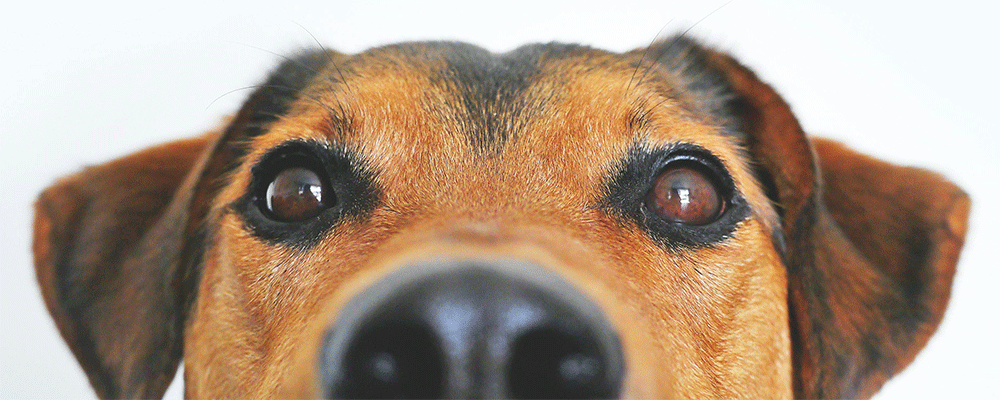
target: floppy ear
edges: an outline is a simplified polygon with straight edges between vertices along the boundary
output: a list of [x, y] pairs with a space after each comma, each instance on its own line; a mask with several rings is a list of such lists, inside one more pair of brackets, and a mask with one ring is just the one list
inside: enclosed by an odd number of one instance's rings
[[964, 238], [970, 202], [966, 194], [939, 175], [922, 169], [896, 166], [856, 153], [835, 142], [807, 139], [788, 105], [767, 85], [761, 82], [753, 73], [727, 55], [703, 49], [705, 65], [720, 76], [730, 92], [726, 108], [746, 136], [746, 144], [781, 215], [787, 269], [795, 396], [799, 398], [844, 398], [869, 397], [914, 359], [941, 321], [949, 297], [955, 267]]
[[245, 151], [246, 142], [288, 111], [300, 92], [335, 54], [314, 50], [285, 62], [254, 92], [225, 130], [196, 138], [166, 144], [91, 168], [61, 180], [43, 192], [36, 203], [34, 242], [33, 247], [37, 277], [48, 309], [98, 395], [104, 398], [162, 398], [182, 358], [184, 329], [197, 288], [203, 251], [211, 235], [206, 215], [223, 177]]
[[46, 304], [64, 338], [83, 367], [98, 395], [104, 398], [162, 396], [173, 376], [181, 357], [183, 324], [188, 306], [193, 298], [196, 271], [191, 267], [196, 261], [184, 251], [197, 246], [186, 232], [196, 229], [190, 216], [194, 191], [207, 160], [201, 155], [218, 134], [161, 145], [81, 172], [62, 179], [42, 193], [36, 204], [34, 243], [36, 271]]
[[922, 169], [897, 166], [862, 155], [832, 141], [816, 139], [813, 143], [819, 162], [823, 185], [813, 236], [814, 270], [800, 276], [800, 284], [806, 306], [795, 304], [803, 315], [809, 308], [811, 320], [807, 325], [799, 321], [800, 329], [812, 328], [813, 347], [835, 356], [818, 360], [827, 370], [812, 378], [816, 385], [838, 397], [866, 397], [875, 393], [882, 384], [909, 364], [935, 331], [942, 318], [950, 296], [952, 282], [966, 230], [971, 201], [963, 191], [937, 174]]

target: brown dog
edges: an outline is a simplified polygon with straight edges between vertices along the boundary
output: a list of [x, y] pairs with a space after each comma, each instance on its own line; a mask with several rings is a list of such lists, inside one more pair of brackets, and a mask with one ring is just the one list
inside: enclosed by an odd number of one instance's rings
[[680, 37], [622, 54], [562, 44], [530, 45], [500, 56], [460, 43], [415, 43], [383, 47], [350, 56], [324, 50], [305, 53], [282, 64], [221, 131], [156, 147], [68, 176], [43, 193], [37, 203], [34, 249], [38, 276], [48, 309], [101, 397], [161, 397], [183, 358], [187, 396], [210, 398], [293, 397], [587, 397], [726, 398], [868, 397], [915, 358], [943, 317], [971, 203], [962, 191], [935, 173], [886, 164], [829, 141], [807, 139], [786, 103], [754, 74], [729, 57]]

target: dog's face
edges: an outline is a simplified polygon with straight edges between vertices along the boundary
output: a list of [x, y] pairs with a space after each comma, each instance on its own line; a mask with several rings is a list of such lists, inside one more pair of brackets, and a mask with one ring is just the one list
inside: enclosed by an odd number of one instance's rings
[[679, 37], [622, 55], [558, 43], [528, 46], [500, 56], [457, 43], [401, 44], [349, 56], [327, 51], [310, 52], [284, 62], [221, 131], [155, 148], [70, 176], [45, 192], [38, 203], [35, 250], [40, 281], [51, 313], [101, 396], [161, 396], [183, 357], [187, 395], [197, 397], [800, 397], [867, 397], [914, 358], [941, 319], [964, 232], [969, 201], [960, 190], [931, 172], [888, 165], [823, 140], [808, 141], [782, 99], [731, 58]]

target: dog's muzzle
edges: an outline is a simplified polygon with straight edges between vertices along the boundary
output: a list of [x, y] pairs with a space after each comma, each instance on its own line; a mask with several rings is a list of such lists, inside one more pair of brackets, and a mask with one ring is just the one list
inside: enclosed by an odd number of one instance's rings
[[425, 263], [407, 266], [385, 277], [350, 300], [328, 332], [320, 359], [322, 385], [329, 398], [613, 398], [619, 395], [625, 367], [620, 341], [599, 307], [567, 282], [540, 266], [520, 261], [467, 260]]

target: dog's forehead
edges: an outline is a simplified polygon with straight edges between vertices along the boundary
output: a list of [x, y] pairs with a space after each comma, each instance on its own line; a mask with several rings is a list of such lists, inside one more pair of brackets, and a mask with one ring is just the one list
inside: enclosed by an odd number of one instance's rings
[[[565, 45], [538, 45], [526, 46], [504, 54], [495, 54], [471, 45], [459, 43], [424, 43], [418, 44], [400, 45], [377, 49], [357, 56], [350, 65], [360, 75], [367, 75], [370, 70], [384, 68], [383, 60], [397, 61], [396, 67], [383, 70], [389, 74], [419, 78], [419, 83], [395, 86], [396, 90], [411, 91], [424, 94], [423, 98], [410, 103], [419, 111], [436, 120], [455, 134], [462, 135], [473, 148], [484, 152], [496, 152], [510, 140], [514, 140], [527, 129], [528, 122], [536, 119], [550, 108], [559, 90], [551, 85], [541, 90], [538, 85], [545, 80], [545, 66], [573, 51], [574, 47]], [[358, 82], [358, 86], [369, 86], [367, 82]]]
[[[333, 113], [337, 122], [361, 123], [374, 121], [376, 117], [398, 121], [419, 118], [432, 121], [447, 129], [444, 133], [457, 135], [482, 152], [493, 153], [503, 148], [507, 142], [538, 132], [536, 121], [554, 122], [558, 116], [591, 123], [603, 120], [626, 121], [634, 134], [654, 116], [673, 125], [682, 119], [704, 123], [716, 116], [704, 104], [709, 96], [687, 90], [688, 82], [668, 65], [652, 60], [663, 53], [646, 55], [635, 52], [616, 54], [579, 45], [554, 43], [526, 45], [509, 52], [497, 54], [469, 44], [453, 42], [401, 43], [377, 48], [351, 56], [332, 58], [321, 68], [299, 98], [300, 106]], [[670, 110], [658, 114], [655, 110]], [[339, 128], [356, 128], [352, 125]]]
[[419, 190], [474, 198], [485, 193], [483, 184], [499, 189], [542, 190], [534, 193], [592, 202], [610, 173], [635, 146], [660, 147], [680, 142], [691, 143], [713, 151], [724, 162], [740, 163], [736, 142], [722, 134], [725, 125], [702, 105], [702, 99], [685, 89], [684, 79], [650, 57], [636, 53], [616, 54], [583, 46], [553, 43], [528, 45], [500, 55], [462, 42], [402, 43], [374, 49], [350, 56], [333, 55], [302, 90], [286, 115], [272, 126], [266, 140], [256, 142], [254, 150], [261, 154], [287, 140], [302, 139], [326, 142], [352, 150], [373, 166], [381, 185], [404, 187], [410, 195], [419, 195]]

